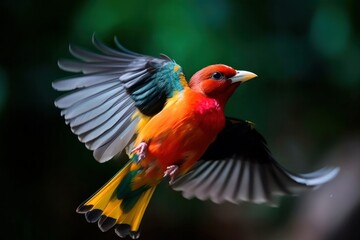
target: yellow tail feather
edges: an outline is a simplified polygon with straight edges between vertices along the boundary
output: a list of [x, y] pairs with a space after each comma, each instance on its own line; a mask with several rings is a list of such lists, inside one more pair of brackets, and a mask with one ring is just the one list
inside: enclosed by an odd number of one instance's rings
[[121, 215], [118, 219], [117, 224], [126, 224], [130, 225], [130, 230], [136, 232], [134, 231], [138, 231], [141, 221], [147, 206], [149, 202], [156, 187], [151, 187], [141, 195], [139, 199], [136, 203], [135, 205], [129, 212], [123, 213]]
[[121, 237], [125, 237], [128, 235], [133, 238], [137, 238], [140, 234], [138, 233], [141, 221], [147, 206], [156, 187], [150, 187], [142, 192], [139, 192], [139, 196], [137, 197], [136, 202], [130, 209], [124, 210], [120, 207], [124, 199], [120, 199], [116, 197], [116, 191], [119, 185], [127, 174], [131, 171], [131, 162], [127, 163], [123, 169], [118, 172], [114, 177], [92, 196], [86, 201], [78, 207], [77, 212], [85, 214], [85, 217], [88, 222], [98, 222], [99, 227], [102, 231], [106, 231], [116, 225], [115, 232]]

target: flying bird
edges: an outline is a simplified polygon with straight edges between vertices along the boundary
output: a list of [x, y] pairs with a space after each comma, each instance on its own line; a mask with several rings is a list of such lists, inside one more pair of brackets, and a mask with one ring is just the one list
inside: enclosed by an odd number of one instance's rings
[[129, 236], [135, 240], [140, 234], [139, 227], [145, 210], [156, 187], [162, 180], [167, 179], [174, 190], [182, 191], [185, 198], [208, 199], [216, 203], [249, 201], [256, 203], [272, 203], [274, 195], [293, 195], [328, 182], [338, 173], [338, 168], [326, 168], [307, 174], [293, 174], [273, 159], [264, 139], [251, 122], [225, 116], [224, 111], [226, 103], [238, 86], [257, 76], [252, 72], [236, 69], [223, 64], [210, 65], [196, 72], [189, 81], [186, 80], [181, 66], [167, 56], [152, 57], [126, 50], [115, 37], [116, 49], [110, 48], [93, 36], [93, 45], [99, 50], [95, 52], [70, 45], [69, 51], [78, 60], [59, 60], [58, 65], [62, 70], [80, 74], [53, 82], [52, 87], [59, 91], [71, 91], [54, 102], [72, 131], [93, 153], [95, 160], [105, 162], [126, 151], [129, 157], [128, 163], [107, 183], [91, 197], [77, 208], [77, 212], [84, 214], [87, 221], [91, 223], [97, 222], [100, 229], [104, 231], [114, 228], [117, 235], [121, 237]]

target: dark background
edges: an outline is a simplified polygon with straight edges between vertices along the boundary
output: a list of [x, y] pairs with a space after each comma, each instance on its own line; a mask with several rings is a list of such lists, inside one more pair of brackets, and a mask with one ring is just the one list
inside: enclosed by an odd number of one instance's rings
[[142, 239], [360, 239], [360, 130], [360, 41], [359, 0], [325, 1], [308, 0], [300, 1], [275, 0], [261, 1], [210, 0], [180, 1], [125, 1], [115, 0], [69, 1], [19, 1], [1, 0], [0, 5], [1, 42], [0, 49], [0, 137], [1, 165], [0, 169], [1, 191], [1, 239], [117, 239], [113, 231], [101, 233], [97, 226], [86, 223], [84, 217], [75, 213], [76, 207], [107, 181], [125, 163], [120, 159], [100, 165], [70, 131], [52, 102], [61, 94], [51, 88], [51, 81], [68, 75], [57, 68], [57, 58], [69, 57], [68, 43], [90, 47], [92, 33], [110, 45], [115, 34], [125, 46], [134, 51], [154, 56], [164, 53], [175, 59], [183, 68], [188, 78], [196, 71], [209, 64], [224, 63], [239, 69], [244, 69], [257, 73], [259, 77], [240, 87], [229, 103], [227, 114], [251, 120], [266, 137], [275, 157], [286, 167], [297, 172], [311, 171], [326, 165], [341, 165], [342, 171], [335, 180], [320, 189], [296, 198], [281, 198], [279, 208], [274, 208], [245, 203], [237, 206], [229, 204], [218, 205], [208, 202], [184, 199], [165, 184], [158, 188], [143, 220]]

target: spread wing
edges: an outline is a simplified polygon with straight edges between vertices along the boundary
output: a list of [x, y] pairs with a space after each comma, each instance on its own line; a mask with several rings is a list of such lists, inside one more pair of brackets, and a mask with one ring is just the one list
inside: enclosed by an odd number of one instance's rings
[[85, 144], [88, 149], [93, 150], [95, 159], [101, 162], [107, 161], [123, 150], [133, 139], [136, 132], [136, 126], [141, 116], [134, 114], [138, 111], [147, 116], [153, 116], [162, 110], [167, 98], [171, 97], [175, 91], [181, 91], [186, 83], [184, 79], [181, 67], [164, 55], [159, 58], [147, 56], [132, 52], [126, 49], [115, 38], [116, 50], [105, 45], [93, 36], [93, 44], [99, 52], [93, 52], [76, 47], [70, 46], [69, 51], [78, 60], [59, 60], [58, 65], [62, 70], [80, 74], [53, 82], [52, 87], [59, 91], [71, 91], [66, 95], [62, 96], [55, 101], [56, 107], [60, 108], [62, 115], [74, 134], [78, 136], [79, 140]]
[[227, 118], [226, 126], [192, 170], [186, 174], [176, 179], [172, 185], [173, 189], [183, 192], [184, 197], [189, 198], [197, 197], [202, 200], [210, 199], [214, 202], [219, 203], [226, 201], [237, 203], [241, 201], [251, 201], [257, 203], [272, 202], [273, 195], [290, 195], [297, 194], [304, 190], [320, 185], [330, 180], [336, 175], [339, 170], [338, 168], [330, 168], [324, 169], [308, 174], [293, 174], [287, 170], [274, 160], [266, 145], [266, 141], [254, 128], [253, 124], [240, 120]]

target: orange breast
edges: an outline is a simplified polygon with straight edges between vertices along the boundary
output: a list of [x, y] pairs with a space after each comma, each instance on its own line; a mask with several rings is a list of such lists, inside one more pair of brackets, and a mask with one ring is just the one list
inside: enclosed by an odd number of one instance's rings
[[167, 166], [175, 164], [180, 166], [180, 173], [186, 172], [201, 156], [206, 150], [209, 145], [224, 126], [225, 120], [223, 109], [215, 99], [208, 98], [187, 88], [182, 92], [177, 94], [171, 99], [167, 103], [164, 109], [158, 114], [149, 120], [147, 124], [140, 129], [135, 144], [136, 145], [142, 142], [146, 142], [148, 147], [145, 159], [141, 160], [141, 165], [146, 169], [155, 174], [157, 178], [162, 178], [162, 175]]

